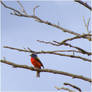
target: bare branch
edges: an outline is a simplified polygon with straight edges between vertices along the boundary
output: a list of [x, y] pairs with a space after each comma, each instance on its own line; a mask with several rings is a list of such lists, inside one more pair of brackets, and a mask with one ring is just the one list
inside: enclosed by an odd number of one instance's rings
[[55, 50], [53, 51], [49, 51], [52, 52], [71, 52], [74, 53], [72, 52], [82, 53], [80, 51], [74, 50]]
[[[38, 22], [46, 24], [59, 29], [63, 31], [64, 32], [68, 32], [66, 33], [72, 34], [78, 36], [80, 36], [80, 34], [72, 31], [64, 28], [60, 26], [47, 21], [45, 21], [40, 18], [36, 16], [32, 15], [23, 14], [19, 11], [6, 5], [2, 2], [1, 3], [4, 7], [14, 11], [18, 13], [12, 14], [14, 15], [22, 17], [32, 18], [36, 20]], [[91, 38], [86, 37], [82, 37], [89, 40]]]
[[[27, 15], [25, 14], [21, 14], [20, 11], [17, 10], [10, 7], [6, 5], [2, 2], [1, 2], [4, 7], [17, 12], [20, 13], [16, 16], [26, 17], [36, 19], [38, 22], [50, 25], [51, 26], [55, 27], [63, 31], [64, 32], [65, 32], [75, 35], [81, 35], [79, 34], [74, 32], [66, 29], [55, 24], [53, 24], [47, 21], [45, 21], [36, 16]], [[19, 16], [19, 14], [20, 14], [20, 15]]]
[[[79, 47], [76, 46], [74, 46], [68, 43], [65, 42], [69, 40], [65, 40], [61, 42], [53, 41], [53, 42], [40, 41], [40, 40], [36, 40], [41, 43], [50, 44], [54, 46], [61, 46], [62, 45], [68, 46], [76, 49], [79, 50], [80, 53], [82, 53], [82, 54], [92, 55], [92, 53], [90, 52], [85, 51], [85, 50]], [[53, 43], [54, 42], [54, 43]]]
[[86, 3], [81, 0], [75, 0], [75, 2], [77, 2], [84, 6], [90, 10], [92, 11], [92, 7], [90, 6]]
[[44, 41], [38, 40], [37, 39], [38, 42], [48, 44], [55, 46], [59, 46], [61, 45], [51, 42]]
[[57, 74], [68, 76], [74, 78], [76, 78], [81, 79], [85, 81], [92, 82], [92, 80], [86, 77], [84, 77], [81, 75], [76, 75], [74, 74], [61, 71], [54, 70], [50, 69], [39, 69], [35, 68], [25, 65], [21, 65], [17, 64], [4, 60], [0, 60], [1, 63], [3, 63], [13, 66], [15, 68], [21, 68], [30, 70], [34, 71], [45, 72]]
[[34, 7], [33, 10], [33, 14], [35, 17], [35, 13], [36, 9], [40, 7], [39, 5], [38, 5]]
[[70, 55], [58, 53], [50, 51], [39, 51], [39, 52], [31, 50], [30, 48], [30, 50], [20, 49], [7, 46], [4, 46], [4, 48], [10, 48], [8, 49], [16, 50], [24, 52], [28, 52], [38, 54], [51, 54], [56, 55], [69, 57], [74, 58], [81, 59], [85, 61], [91, 62], [91, 60], [80, 56]]
[[90, 52], [88, 52], [81, 48], [76, 46], [74, 46], [68, 43], [64, 43], [63, 42], [59, 43], [60, 46], [63, 45], [71, 47], [76, 49], [80, 51], [81, 51], [82, 54], [92, 55], [92, 53]]
[[56, 89], [59, 90], [65, 90], [69, 92], [76, 92], [72, 90], [71, 90], [68, 88], [62, 87], [60, 88], [55, 86]]
[[90, 17], [87, 21], [87, 24], [84, 18], [83, 16], [83, 21], [86, 29], [89, 35], [91, 32], [90, 30], [89, 32], [89, 27]]
[[80, 88], [76, 86], [69, 83], [64, 83], [64, 85], [68, 85], [76, 89], [80, 92], [82, 92]]
[[[36, 16], [32, 15], [23, 14], [19, 11], [6, 5], [2, 2], [1, 3], [4, 7], [14, 11], [17, 12], [12, 15], [14, 15], [22, 17], [32, 18], [36, 20], [38, 22], [46, 24], [59, 29], [63, 31], [64, 32], [68, 32], [66, 33], [72, 34], [78, 36], [80, 36], [80, 34], [72, 31], [64, 28], [60, 26], [47, 21], [45, 21], [40, 18]], [[88, 37], [82, 37], [89, 40], [91, 39]]]
[[6, 5], [1, 1], [1, 3], [4, 7], [14, 11], [15, 12], [20, 15], [21, 15], [20, 11], [18, 11], [18, 10], [13, 8]]
[[17, 2], [20, 6], [22, 10], [23, 13], [27, 15], [27, 13], [24, 8], [20, 1], [17, 1]]
[[[91, 38], [92, 34], [84, 34], [82, 35], [77, 36], [70, 38], [66, 39], [62, 41], [63, 43], [68, 41], [72, 41], [73, 40], [82, 38], [89, 37], [89, 41], [91, 41]], [[50, 42], [46, 42], [48, 44], [57, 45], [55, 44]], [[45, 42], [44, 41], [37, 40], [37, 41], [41, 42]]]
[[82, 34], [84, 35], [77, 36], [70, 38], [66, 39], [63, 41], [61, 42], [65, 42], [74, 40], [82, 38], [89, 37], [89, 41], [91, 41], [91, 38], [92, 34]]
[[[64, 32], [71, 33], [69, 34], [77, 35], [77, 36], [81, 34], [79, 34], [70, 30], [64, 28], [58, 25], [54, 24], [50, 23], [52, 22], [45, 21], [36, 16], [27, 15], [21, 14], [23, 15], [18, 15], [16, 16], [24, 17], [33, 18], [34, 19], [38, 22], [46, 24], [59, 29], [63, 31]], [[88, 39], [88, 38], [87, 37], [87, 39]]]

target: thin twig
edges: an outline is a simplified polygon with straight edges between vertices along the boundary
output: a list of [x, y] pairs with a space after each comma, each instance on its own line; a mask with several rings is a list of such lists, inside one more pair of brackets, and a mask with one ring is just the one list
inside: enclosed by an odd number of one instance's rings
[[48, 44], [55, 46], [61, 46], [59, 44], [51, 42], [45, 41], [37, 40], [38, 42]]
[[83, 34], [83, 35], [72, 37], [64, 40], [61, 42], [65, 42], [74, 40], [86, 37], [87, 37], [91, 38], [88, 40], [92, 40], [91, 39], [92, 34]]
[[39, 5], [38, 5], [34, 7], [33, 10], [33, 14], [35, 17], [36, 9], [40, 7]]
[[88, 34], [92, 33], [89, 31], [89, 29], [90, 17], [87, 21], [87, 24], [84, 18], [83, 16], [83, 21]]
[[80, 51], [81, 51], [82, 54], [86, 54], [89, 55], [87, 56], [92, 55], [92, 53], [90, 52], [88, 52], [81, 48], [76, 46], [74, 46], [68, 43], [64, 43], [62, 42], [58, 44], [61, 45], [59, 46], [63, 45], [71, 47], [76, 49]]
[[71, 52], [74, 53], [72, 52], [82, 53], [80, 51], [74, 50], [55, 50], [53, 51], [49, 51], [52, 52]]
[[75, 92], [75, 91], [68, 89], [70, 88], [62, 87], [60, 88], [56, 86], [54, 87], [58, 90], [64, 90], [70, 92]]
[[18, 14], [21, 15], [21, 12], [18, 10], [8, 6], [1, 1], [1, 3], [4, 7], [14, 11]]
[[20, 6], [22, 10], [23, 13], [27, 15], [27, 13], [24, 8], [24, 6], [20, 3], [22, 2], [18, 1], [17, 2]]
[[[90, 52], [85, 51], [85, 50], [79, 47], [76, 46], [74, 46], [68, 43], [66, 43], [67, 40], [65, 40], [61, 42], [53, 41], [53, 42], [40, 41], [40, 40], [36, 40], [41, 43], [49, 44], [54, 46], [61, 46], [62, 45], [68, 46], [76, 49], [79, 50], [80, 53], [82, 53], [82, 54], [92, 55], [92, 53]], [[68, 40], [70, 40], [69, 38]], [[54, 43], [53, 43], [54, 42]]]
[[75, 0], [75, 2], [77, 2], [84, 6], [90, 10], [92, 11], [92, 7], [90, 6], [86, 3], [81, 0]]
[[32, 66], [22, 65], [16, 64], [6, 60], [0, 60], [1, 63], [3, 63], [13, 66], [15, 68], [22, 68], [34, 71], [45, 72], [51, 73], [64, 75], [67, 76], [74, 78], [76, 78], [81, 79], [85, 81], [92, 82], [92, 80], [89, 78], [85, 77], [81, 75], [76, 75], [74, 74], [61, 71], [54, 70], [50, 69], [39, 69], [31, 67]]
[[80, 88], [72, 84], [68, 83], [64, 83], [64, 85], [68, 85], [76, 89], [80, 92], [82, 92]]
[[31, 50], [30, 48], [30, 50], [20, 49], [12, 47], [6, 46], [4, 46], [4, 48], [8, 48], [14, 50], [16, 50], [24, 52], [28, 52], [38, 54], [51, 54], [56, 55], [69, 57], [74, 58], [80, 59], [86, 61], [91, 62], [91, 60], [80, 56], [70, 55], [58, 53], [50, 51], [39, 51], [39, 52]]

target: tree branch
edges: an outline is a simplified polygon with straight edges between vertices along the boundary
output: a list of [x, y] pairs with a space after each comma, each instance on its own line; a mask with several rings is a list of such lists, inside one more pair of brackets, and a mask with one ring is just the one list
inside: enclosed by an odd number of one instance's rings
[[92, 7], [90, 6], [86, 3], [81, 0], [75, 0], [75, 2], [77, 2], [84, 6], [90, 10], [92, 11]]
[[33, 14], [35, 17], [36, 9], [40, 7], [39, 5], [38, 5], [34, 7], [33, 10]]
[[90, 38], [89, 41], [91, 41], [91, 39], [92, 34], [82, 34], [84, 35], [77, 36], [70, 38], [66, 39], [63, 41], [61, 42], [65, 42], [74, 40], [86, 37], [89, 37]]
[[[23, 14], [19, 11], [6, 5], [1, 1], [1, 3], [4, 7], [14, 11], [18, 13], [16, 13], [12, 14], [18, 16], [23, 17], [32, 18], [36, 20], [38, 22], [46, 24], [59, 29], [63, 31], [64, 32], [68, 32], [66, 33], [72, 34], [78, 36], [80, 36], [80, 34], [72, 31], [64, 28], [60, 26], [47, 21], [45, 21], [38, 17], [33, 15]], [[91, 38], [86, 37], [82, 37], [89, 40]]]
[[71, 47], [76, 49], [80, 51], [81, 51], [82, 54], [92, 55], [92, 53], [90, 52], [88, 52], [81, 48], [76, 46], [74, 46], [68, 43], [62, 42], [53, 41], [59, 44], [60, 46], [63, 45]]
[[88, 34], [92, 33], [91, 32], [89, 29], [89, 24], [91, 19], [90, 17], [87, 21], [87, 24], [86, 22], [84, 16], [83, 19], [84, 25], [86, 29]]
[[20, 15], [21, 15], [20, 11], [11, 7], [8, 6], [1, 1], [0, 0], [1, 3], [4, 7], [14, 11], [15, 12]]
[[27, 15], [27, 13], [24, 8], [20, 1], [17, 1], [17, 2], [20, 6], [22, 10], [23, 13]]
[[45, 72], [57, 74], [68, 76], [74, 78], [76, 78], [81, 79], [85, 81], [92, 82], [92, 80], [86, 77], [84, 77], [81, 75], [76, 75], [74, 74], [61, 71], [54, 70], [50, 69], [39, 69], [35, 68], [25, 65], [21, 65], [10, 62], [6, 60], [0, 60], [1, 63], [3, 63], [13, 66], [15, 68], [21, 68], [30, 70], [34, 71]]
[[70, 52], [75, 53], [73, 52], [82, 53], [80, 51], [74, 50], [55, 50], [53, 51], [49, 51], [52, 52]]
[[[65, 40], [61, 42], [53, 41], [53, 42], [40, 41], [40, 40], [36, 40], [41, 43], [50, 44], [55, 46], [61, 46], [62, 45], [68, 46], [77, 49], [79, 52], [83, 54], [87, 54], [89, 56], [89, 55], [92, 55], [92, 53], [91, 52], [88, 52], [81, 48], [76, 46], [74, 46], [68, 43], [65, 42], [69, 40]], [[55, 42], [53, 43], [53, 42]]]
[[82, 92], [80, 88], [76, 86], [69, 83], [64, 83], [64, 85], [68, 85], [71, 86], [71, 87], [76, 89], [80, 92]]
[[39, 52], [31, 50], [29, 47], [28, 50], [24, 49], [20, 49], [7, 46], [4, 46], [4, 48], [8, 48], [14, 50], [25, 52], [33, 53], [38, 54], [51, 54], [55, 55], [64, 56], [68, 57], [81, 59], [85, 61], [91, 62], [91, 60], [83, 57], [72, 55], [63, 54], [50, 51], [39, 51]]
[[[84, 35], [77, 36], [63, 40], [62, 42], [57, 42], [59, 44], [61, 43], [62, 44], [68, 41], [70, 41], [82, 38], [88, 37], [90, 42], [92, 38], [91, 39], [92, 34], [82, 34]], [[36, 41], [48, 44], [51, 44], [56, 46], [60, 46], [58, 45], [50, 42], [47, 42], [38, 40]], [[57, 41], [53, 41], [55, 42]]]
[[75, 92], [75, 91], [68, 89], [70, 88], [62, 87], [60, 88], [55, 86], [56, 89], [59, 90], [65, 90], [65, 92], [67, 91], [70, 92]]

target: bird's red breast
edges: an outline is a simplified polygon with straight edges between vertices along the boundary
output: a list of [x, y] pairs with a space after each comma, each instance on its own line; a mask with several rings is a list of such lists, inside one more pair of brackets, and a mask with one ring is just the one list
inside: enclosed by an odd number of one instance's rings
[[40, 69], [42, 65], [39, 61], [32, 57], [31, 58], [31, 62], [34, 66], [35, 67]]

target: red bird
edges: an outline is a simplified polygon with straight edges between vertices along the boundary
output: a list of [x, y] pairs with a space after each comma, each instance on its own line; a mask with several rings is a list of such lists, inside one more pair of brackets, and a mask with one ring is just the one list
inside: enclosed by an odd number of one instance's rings
[[[31, 62], [35, 68], [41, 69], [41, 65], [44, 69], [44, 67], [43, 65], [37, 56], [36, 54], [32, 54], [30, 55], [31, 57]], [[37, 77], [40, 77], [40, 73], [41, 72], [37, 71]]]

